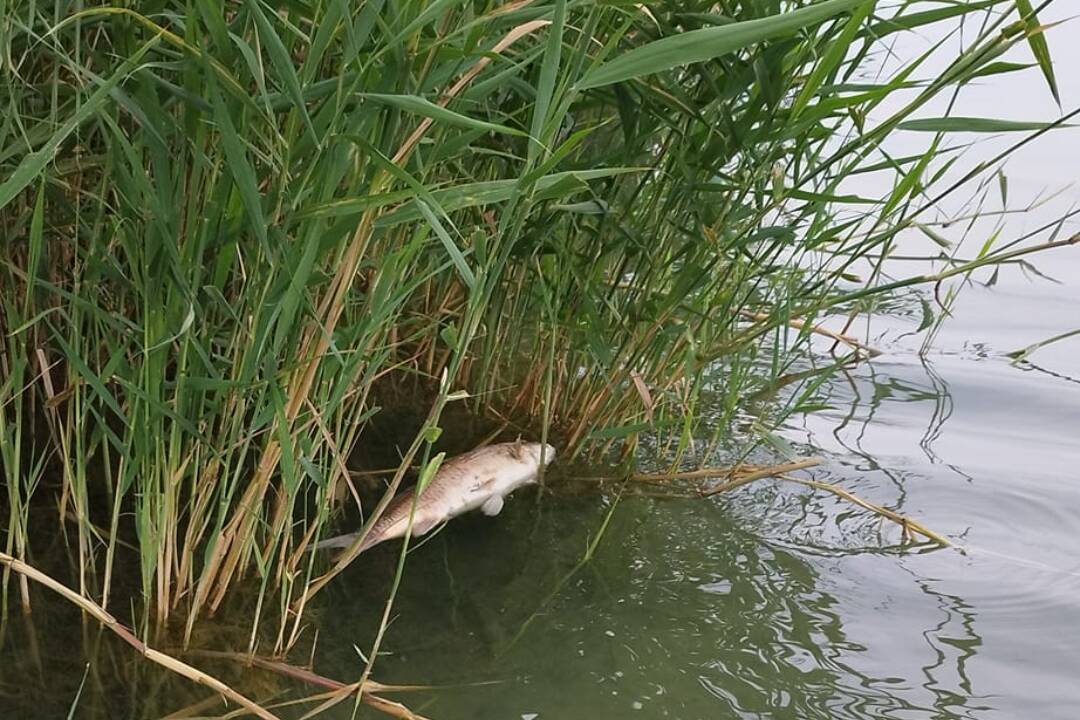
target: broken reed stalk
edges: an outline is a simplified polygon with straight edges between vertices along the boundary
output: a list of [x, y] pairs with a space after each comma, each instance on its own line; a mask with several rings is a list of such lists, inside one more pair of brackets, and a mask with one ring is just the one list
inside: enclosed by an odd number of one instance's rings
[[82, 609], [149, 660], [192, 681], [210, 688], [264, 720], [279, 720], [277, 716], [244, 696], [216, 678], [201, 671], [171, 656], [150, 647], [99, 605], [69, 588], [45, 573], [6, 553], [0, 551], [0, 563], [18, 574], [43, 585]]
[[312, 685], [335, 691], [348, 689], [350, 693], [360, 692], [362, 701], [371, 707], [396, 717], [412, 718], [416, 720], [426, 720], [403, 705], [372, 694], [374, 692], [400, 692], [427, 689], [421, 686], [387, 685], [369, 679], [365, 682], [362, 692], [359, 687], [360, 683], [345, 683], [319, 674], [307, 669], [277, 660], [241, 653], [223, 651], [193, 650], [186, 654], [204, 657], [229, 660], [262, 669]]
[[[772, 466], [740, 465], [732, 467], [710, 468], [669, 473], [636, 473], [630, 476], [631, 481], [653, 483], [674, 480], [703, 479], [713, 477], [732, 477], [740, 475], [737, 479], [730, 481], [740, 484], [744, 484], [763, 477], [767, 477], [780, 473], [791, 472], [820, 465], [822, 461], [818, 458], [809, 458]], [[711, 491], [703, 494], [710, 495], [715, 493]], [[722, 492], [724, 489], [716, 489], [715, 492]]]
[[947, 538], [930, 530], [920, 523], [906, 516], [901, 515], [884, 507], [860, 498], [849, 491], [834, 484], [810, 479], [781, 474], [773, 477], [777, 479], [829, 492], [841, 498], [873, 512], [900, 525], [905, 540], [910, 540], [912, 533], [918, 534], [943, 547], [949, 547], [953, 545]]
[[[761, 479], [772, 478], [826, 491], [900, 525], [904, 541], [909, 541], [913, 533], [943, 547], [950, 547], [954, 544], [943, 536], [929, 529], [917, 521], [864, 499], [837, 485], [821, 481], [793, 476], [788, 473], [817, 466], [823, 462], [818, 458], [808, 458], [772, 466], [742, 465], [731, 467], [702, 468], [697, 470], [668, 473], [635, 473], [630, 476], [630, 481], [652, 484], [674, 480], [698, 480], [716, 477], [726, 477], [730, 479], [716, 486], [700, 491], [697, 496], [708, 497], [729, 491]], [[657, 497], [668, 497], [668, 495], [653, 494]]]
[[[799, 330], [806, 328], [812, 333], [822, 336], [847, 345], [871, 358], [881, 355], [881, 351], [863, 343], [848, 334], [833, 331], [820, 325], [812, 324], [796, 318], [791, 318], [786, 323], [791, 327]], [[743, 309], [738, 312], [744, 318], [758, 322], [767, 320], [771, 317], [769, 313], [751, 311]]]
[[[369, 706], [388, 715], [405, 720], [431, 720], [426, 717], [415, 713], [399, 703], [381, 698], [376, 698]], [[161, 720], [181, 720], [185, 718], [195, 718], [204, 719], [209, 717], [204, 712], [219, 700], [213, 696], [175, 711], [161, 718]], [[275, 709], [297, 706], [321, 701], [337, 702], [342, 690], [331, 690], [300, 698], [276, 702], [267, 706]], [[225, 714], [214, 716], [214, 720], [231, 720], [248, 714], [242, 708]], [[307, 720], [316, 716], [326, 709], [326, 702], [301, 716], [299, 720]]]
[[[361, 682], [348, 684], [322, 694], [312, 696], [301, 701], [309, 702], [325, 699], [322, 703], [303, 715], [301, 720], [315, 717], [335, 706], [360, 691]], [[405, 720], [431, 720], [424, 716], [414, 713], [401, 703], [363, 692], [362, 696], [369, 705], [383, 713]]]
[[[912, 534], [917, 534], [942, 547], [949, 547], [953, 545], [947, 538], [927, 528], [919, 522], [859, 497], [849, 491], [834, 484], [807, 478], [801, 478], [786, 474], [796, 469], [803, 469], [818, 465], [821, 461], [817, 459], [807, 460], [753, 470], [717, 486], [701, 492], [702, 496], [707, 497], [729, 491], [760, 479], [771, 478], [826, 491], [896, 523], [902, 528], [902, 536], [905, 541], [910, 541]], [[738, 474], [740, 470], [736, 467], [732, 474]], [[707, 477], [711, 475], [700, 474], [695, 477]]]

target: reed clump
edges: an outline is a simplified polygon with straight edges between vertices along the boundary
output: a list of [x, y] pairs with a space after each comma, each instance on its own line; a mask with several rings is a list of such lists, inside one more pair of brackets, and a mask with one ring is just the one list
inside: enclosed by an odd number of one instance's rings
[[[79, 560], [76, 592], [107, 613], [119, 554], [138, 556], [145, 627], [213, 612], [242, 577], [259, 596], [252, 624], [277, 623], [276, 653], [293, 644], [316, 573], [307, 545], [321, 536], [336, 506], [350, 501], [348, 460], [379, 413], [378, 393], [423, 399], [423, 420], [390, 487], [430, 454], [447, 403], [466, 403], [472, 413], [517, 420], [542, 439], [557, 435], [566, 453], [632, 451], [641, 436], [678, 458], [695, 441], [715, 446], [748, 397], [786, 377], [807, 354], [821, 318], [830, 312], [863, 313], [880, 297], [922, 283], [942, 282], [1041, 248], [987, 245], [976, 259], [936, 274], [884, 282], [876, 270], [861, 278], [916, 232], [943, 239], [938, 204], [964, 186], [982, 188], [997, 166], [983, 163], [956, 179], [955, 131], [1025, 130], [1023, 143], [1065, 120], [1010, 127], [974, 118], [925, 118], [927, 103], [993, 72], [1039, 72], [1057, 93], [1038, 8], [1017, 0], [923, 6], [847, 0], [621, 5], [550, 1], [480, 2], [155, 2], [113, 7], [63, 1], [9, 3], [0, 26], [0, 284], [0, 436], [6, 508], [4, 551], [20, 562], [29, 552], [28, 507], [47, 496], [71, 522]], [[937, 74], [920, 57], [869, 83], [857, 74], [897, 33], [968, 23], [965, 44]], [[762, 434], [789, 412], [811, 410], [819, 375], [758, 418]], [[881, 147], [896, 130], [929, 131], [925, 153], [895, 158]], [[850, 181], [870, 175], [891, 177], [880, 194], [858, 194]], [[1036, 67], [999, 61], [1013, 49], [1034, 54]], [[701, 423], [704, 397], [720, 410]]]

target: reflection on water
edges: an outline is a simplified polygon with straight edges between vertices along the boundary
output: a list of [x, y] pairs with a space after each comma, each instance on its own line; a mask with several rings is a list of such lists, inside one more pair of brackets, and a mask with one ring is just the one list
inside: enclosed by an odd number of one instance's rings
[[[908, 577], [895, 587], [878, 576], [859, 577], [850, 566], [843, 571], [851, 588], [872, 582], [876, 592], [903, 597], [913, 594], [913, 586], [936, 599], [943, 620], [925, 633], [926, 641], [943, 659], [938, 666], [924, 668], [927, 689], [939, 699], [955, 695], [1017, 717], [1067, 717], [1078, 696], [1071, 680], [1080, 664], [1080, 653], [1067, 634], [1080, 623], [1080, 571], [1074, 515], [1068, 510], [1080, 500], [1071, 472], [1080, 458], [1080, 389], [1053, 376], [1023, 372], [1000, 358], [978, 359], [968, 356], [940, 356], [932, 362], [903, 362], [863, 369], [838, 391], [860, 407], [843, 417], [807, 419], [804, 436], [834, 458], [833, 476], [874, 499], [919, 517], [966, 548], [965, 556], [949, 550], [901, 560]], [[894, 650], [879, 665], [896, 673], [903, 665], [904, 624], [891, 606], [888, 617], [894, 636], [869, 646]], [[844, 614], [846, 625], [852, 633], [866, 621], [860, 613]], [[954, 677], [943, 684], [942, 667]]]
[[[495, 685], [437, 691], [424, 711], [439, 718], [513, 718], [650, 717], [702, 718], [763, 716], [798, 718], [932, 717], [934, 707], [964, 706], [971, 693], [950, 693], [947, 701], [913, 699], [896, 677], [869, 675], [858, 668], [857, 659], [867, 648], [847, 632], [839, 599], [826, 575], [833, 565], [742, 532], [721, 507], [701, 501], [629, 499], [622, 502], [597, 556], [548, 606], [537, 606], [603, 517], [591, 502], [548, 502], [540, 522], [533, 524], [531, 502], [515, 502], [510, 516], [497, 527], [456, 528], [411, 560], [398, 608], [404, 621], [389, 632], [390, 655], [380, 660], [381, 677], [446, 685], [495, 680]], [[379, 598], [358, 599], [340, 586], [324, 608], [323, 627], [333, 627], [336, 638], [370, 638], [373, 618], [346, 610]], [[347, 643], [325, 644], [320, 667], [340, 673], [359, 662]], [[938, 649], [925, 654], [928, 674], [948, 663], [955, 669], [964, 657]], [[936, 623], [919, 628], [927, 637], [955, 631]], [[976, 647], [979, 639], [967, 628], [955, 642]], [[520, 626], [536, 612], [523, 638], [512, 642]], [[942, 599], [967, 624], [958, 600]], [[392, 562], [392, 553], [385, 552], [370, 563]]]
[[[623, 498], [593, 561], [564, 583], [606, 511], [588, 498], [520, 496], [497, 522], [479, 518], [449, 530], [411, 558], [397, 608], [404, 621], [391, 629], [380, 670], [384, 678], [444, 685], [420, 705], [438, 718], [505, 718], [667, 717], [680, 718], [910, 718], [1067, 717], [1080, 698], [1073, 678], [1080, 664], [1074, 629], [1080, 626], [1080, 569], [1074, 512], [1080, 498], [1071, 470], [1080, 464], [1080, 388], [1051, 376], [1023, 371], [993, 353], [946, 355], [923, 361], [893, 346], [892, 361], [863, 366], [836, 381], [830, 392], [833, 411], [804, 419], [788, 430], [828, 460], [817, 476], [920, 519], [954, 539], [964, 551], [897, 552], [895, 529], [830, 495], [765, 481], [717, 501]], [[323, 641], [318, 664], [330, 674], [353, 675], [358, 662], [350, 644], [370, 641], [378, 597], [349, 592], [392, 568], [393, 551], [370, 556], [325, 599], [318, 622], [336, 638]]]

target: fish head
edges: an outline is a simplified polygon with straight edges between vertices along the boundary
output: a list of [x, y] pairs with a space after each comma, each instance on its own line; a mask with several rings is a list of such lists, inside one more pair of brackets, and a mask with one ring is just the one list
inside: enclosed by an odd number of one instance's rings
[[[555, 447], [549, 444], [529, 442], [522, 445], [526, 456], [535, 462], [538, 469], [549, 464], [555, 460], [556, 455], [556, 451]], [[536, 482], [536, 477], [533, 475], [532, 481]]]

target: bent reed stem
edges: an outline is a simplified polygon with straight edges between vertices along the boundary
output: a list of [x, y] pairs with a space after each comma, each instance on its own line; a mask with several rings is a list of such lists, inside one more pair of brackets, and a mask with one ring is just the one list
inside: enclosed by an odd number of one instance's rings
[[280, 720], [277, 716], [244, 696], [216, 678], [163, 652], [153, 649], [137, 637], [134, 633], [96, 603], [74, 591], [45, 573], [0, 550], [0, 563], [12, 571], [48, 588], [84, 611], [150, 661], [174, 673], [213, 690], [264, 720]]

